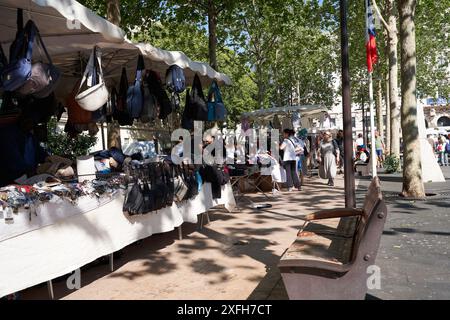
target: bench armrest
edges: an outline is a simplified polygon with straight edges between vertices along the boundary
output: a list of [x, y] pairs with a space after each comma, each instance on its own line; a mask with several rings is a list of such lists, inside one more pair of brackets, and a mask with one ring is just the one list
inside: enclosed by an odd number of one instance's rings
[[305, 216], [299, 218], [306, 221], [320, 220], [323, 219], [337, 218], [355, 216], [361, 215], [363, 214], [363, 210], [354, 208], [350, 209], [346, 208], [339, 208], [335, 209], [331, 209], [321, 210]]
[[300, 259], [289, 259], [285, 260], [281, 259], [278, 265], [282, 272], [287, 269], [298, 269], [302, 273], [314, 273], [314, 274], [326, 272], [341, 273], [345, 273], [349, 271], [353, 265], [353, 263], [341, 264], [328, 263], [323, 261], [308, 260]]

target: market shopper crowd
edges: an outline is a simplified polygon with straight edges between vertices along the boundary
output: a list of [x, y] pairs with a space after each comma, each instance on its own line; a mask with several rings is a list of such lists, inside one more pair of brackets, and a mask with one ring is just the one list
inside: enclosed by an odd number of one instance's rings
[[449, 166], [450, 146], [450, 134], [439, 134], [438, 136], [429, 134], [431, 135], [428, 135], [427, 139], [431, 147], [438, 159], [440, 166]]

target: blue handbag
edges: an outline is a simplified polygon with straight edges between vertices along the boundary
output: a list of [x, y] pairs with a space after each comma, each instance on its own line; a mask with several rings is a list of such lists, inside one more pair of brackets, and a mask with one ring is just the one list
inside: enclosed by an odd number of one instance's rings
[[207, 103], [208, 111], [208, 121], [214, 121], [216, 119], [215, 110], [215, 102], [209, 102]]
[[[10, 54], [10, 59], [9, 64], [2, 70], [1, 79], [3, 87], [6, 91], [14, 91], [21, 88], [31, 75], [32, 69], [32, 65], [31, 60], [32, 56], [33, 44], [36, 33], [36, 29], [33, 22], [29, 19], [24, 29], [18, 32], [14, 41], [14, 45]], [[21, 51], [26, 53], [21, 55]]]
[[142, 77], [143, 69], [145, 68], [143, 59], [142, 55], [139, 55], [135, 81], [134, 84], [129, 87], [127, 93], [127, 106], [129, 115], [132, 119], [136, 119], [140, 118], [142, 111], [144, 102], [143, 98]]
[[223, 103], [221, 94], [220, 90], [216, 81], [214, 80], [211, 85], [208, 95], [208, 121], [225, 121], [227, 113], [225, 107]]
[[60, 72], [53, 64], [50, 56], [41, 38], [39, 31], [35, 25], [33, 24], [34, 33], [37, 40], [37, 45], [40, 45], [47, 59], [48, 63], [36, 62], [32, 64], [31, 73], [27, 80], [25, 82], [17, 91], [19, 93], [23, 95], [28, 95], [30, 94], [37, 98], [44, 98], [50, 95], [55, 89], [57, 85], [60, 78]]

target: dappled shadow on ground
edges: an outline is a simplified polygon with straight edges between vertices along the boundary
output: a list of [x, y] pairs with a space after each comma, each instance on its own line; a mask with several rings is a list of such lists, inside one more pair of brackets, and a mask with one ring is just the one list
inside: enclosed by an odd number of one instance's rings
[[[257, 274], [247, 279], [255, 283], [257, 287], [249, 298], [262, 297], [262, 289], [271, 298], [283, 297], [287, 298], [277, 266], [280, 256], [272, 247], [279, 244], [275, 235], [282, 232], [296, 234], [302, 223], [301, 216], [316, 210], [339, 206], [343, 206], [343, 187], [330, 188], [321, 181], [308, 179], [301, 192], [285, 193], [269, 199], [260, 194], [246, 194], [255, 203], [261, 202], [273, 204], [272, 208], [257, 210], [246, 209], [245, 211], [228, 213], [221, 207], [210, 212], [211, 224], [199, 230], [196, 224], [184, 223], [182, 227], [183, 231], [183, 241], [178, 241], [178, 230], [162, 234], [157, 234], [128, 246], [114, 254], [114, 273], [110, 272], [108, 258], [102, 258], [82, 268], [82, 288], [102, 278], [121, 279], [128, 281], [138, 281], [148, 275], [176, 274], [182, 268], [187, 268], [195, 274], [213, 276], [208, 280], [210, 284], [222, 283], [230, 279], [230, 275], [226, 272], [228, 267], [221, 261], [208, 256], [209, 252], [235, 258], [249, 258], [266, 266], [266, 275]], [[66, 288], [67, 275], [53, 281], [56, 298], [64, 298], [73, 292]], [[24, 291], [24, 298], [48, 298], [47, 291], [44, 284]], [[186, 260], [195, 251], [204, 251], [205, 255], [201, 258]], [[214, 228], [214, 221], [227, 222], [219, 231]], [[249, 269], [254, 267], [245, 265], [235, 267], [239, 269]], [[176, 246], [174, 250], [163, 250], [170, 246]], [[128, 263], [138, 267], [129, 268]]]

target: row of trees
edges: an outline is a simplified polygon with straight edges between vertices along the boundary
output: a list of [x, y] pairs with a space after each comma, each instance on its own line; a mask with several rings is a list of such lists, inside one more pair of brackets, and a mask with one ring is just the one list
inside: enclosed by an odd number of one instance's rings
[[[303, 104], [321, 104], [332, 106], [339, 91], [340, 75], [339, 1], [335, 0], [166, 0], [162, 1], [118, 0], [82, 0], [84, 4], [123, 28], [133, 40], [146, 41], [168, 50], [181, 50], [193, 59], [209, 62], [214, 68], [231, 76], [234, 84], [223, 91], [230, 112], [230, 122], [237, 121], [242, 112], [258, 108], [296, 103]], [[387, 120], [385, 137], [389, 152], [398, 158], [400, 152], [400, 135], [403, 131], [405, 161], [404, 174], [409, 185], [417, 185], [420, 177], [420, 167], [417, 144], [417, 127], [415, 123], [415, 96], [448, 96], [450, 88], [447, 70], [450, 58], [448, 53], [450, 0], [420, 0], [416, 6], [416, 0], [377, 0], [376, 7], [382, 17], [378, 30], [378, 42], [380, 61], [374, 73], [377, 110], [378, 128], [383, 131], [383, 108], [386, 108]], [[365, 55], [365, 1], [348, 1], [350, 56], [353, 100], [359, 102], [368, 95]], [[406, 195], [422, 196], [423, 188], [412, 188], [403, 188]], [[399, 55], [402, 63], [400, 68]]]

